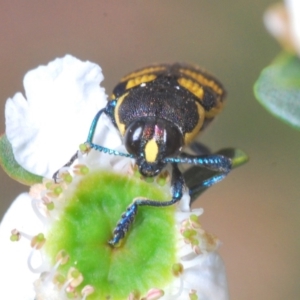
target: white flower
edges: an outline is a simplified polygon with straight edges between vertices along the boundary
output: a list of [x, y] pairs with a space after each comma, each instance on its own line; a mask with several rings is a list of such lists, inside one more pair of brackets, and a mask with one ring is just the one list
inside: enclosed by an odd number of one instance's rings
[[[24, 83], [27, 101], [20, 92], [6, 102], [6, 134], [12, 145], [15, 158], [22, 167], [35, 174], [50, 178], [55, 171], [65, 164], [78, 148], [79, 144], [85, 142], [91, 121], [97, 111], [106, 105], [106, 96], [103, 89], [98, 85], [103, 79], [100, 66], [89, 62], [82, 62], [72, 56], [67, 55], [35, 70], [31, 71], [25, 76]], [[60, 201], [56, 203], [57, 211], [45, 228], [45, 221], [41, 215], [48, 216], [44, 198], [46, 186], [38, 185], [32, 188], [30, 193], [20, 195], [13, 203], [2, 221], [0, 228], [0, 274], [1, 298], [12, 300], [55, 299], [62, 299], [55, 288], [48, 289], [43, 285], [44, 279], [37, 274], [53, 268], [42, 251], [40, 257], [36, 250], [32, 256], [32, 250], [24, 238], [17, 243], [11, 242], [9, 238], [12, 229], [16, 228], [21, 235], [31, 237], [46, 230], [55, 220], [63, 206]], [[173, 295], [177, 293], [178, 299], [188, 299], [195, 296], [204, 300], [228, 300], [227, 284], [224, 264], [216, 251], [219, 241], [205, 232], [192, 214], [201, 215], [203, 210], [199, 209], [192, 213], [188, 210], [189, 197], [186, 193], [181, 204], [177, 206], [176, 220], [179, 234], [178, 251], [179, 268], [178, 279], [167, 288], [164, 297], [162, 291], [157, 289], [150, 289], [146, 299], [155, 299], [152, 297], [162, 296], [160, 299], [174, 299]], [[132, 163], [131, 159], [112, 156], [94, 151], [87, 156], [79, 156], [78, 163], [83, 163], [93, 170], [100, 167], [124, 173], [129, 172]], [[110, 148], [125, 151], [118, 133], [107, 118], [103, 116], [95, 134], [95, 139], [97, 143]], [[67, 193], [76, 188], [76, 182], [80, 181], [76, 176], [76, 170], [72, 188], [64, 187]], [[92, 287], [86, 286], [85, 290], [86, 296]], [[36, 273], [32, 273], [30, 269], [36, 269]], [[37, 292], [44, 296], [40, 299]], [[182, 264], [183, 271], [179, 270]], [[68, 171], [75, 170], [70, 167]]]
[[270, 33], [282, 44], [284, 48], [290, 51], [295, 52], [300, 56], [300, 2], [297, 0], [285, 0], [285, 5], [280, 3], [270, 7], [265, 14], [264, 18], [265, 24]]
[[[9, 238], [11, 230], [15, 228], [22, 232], [32, 236], [40, 232], [45, 231], [45, 225], [32, 208], [32, 197], [25, 192], [15, 200], [6, 214], [0, 226], [0, 266], [1, 297], [10, 300], [33, 300], [36, 294], [34, 287], [34, 282], [37, 289], [43, 298], [36, 299], [59, 300], [64, 300], [65, 298], [60, 296], [59, 292], [53, 287], [49, 288], [48, 284], [40, 286], [42, 283], [38, 280], [40, 272], [32, 273], [28, 266], [28, 264], [33, 268], [42, 265], [42, 272], [47, 268], [47, 260], [42, 262], [39, 256], [36, 252], [34, 261], [29, 255], [33, 251], [26, 239], [21, 238], [19, 242], [11, 242]], [[165, 296], [158, 299], [167, 300], [177, 299], [182, 300], [189, 299], [187, 296], [189, 291], [194, 291], [199, 300], [228, 300], [228, 292], [225, 267], [221, 258], [215, 250], [217, 241], [211, 242], [211, 235], [206, 237], [206, 233], [200, 227], [200, 254], [195, 253], [192, 249], [190, 245], [182, 240], [179, 243], [180, 250], [178, 254], [180, 263], [184, 266], [184, 271], [181, 277], [165, 290]], [[183, 222], [191, 213], [178, 211], [177, 216], [178, 225]], [[192, 213], [200, 215], [203, 211], [198, 209]], [[210, 250], [211, 247], [215, 248]]]

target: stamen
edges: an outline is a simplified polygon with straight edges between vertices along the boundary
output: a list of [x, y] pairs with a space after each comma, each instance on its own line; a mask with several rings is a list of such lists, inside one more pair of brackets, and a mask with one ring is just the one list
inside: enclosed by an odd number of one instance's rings
[[77, 297], [78, 295], [77, 291], [76, 291], [75, 287], [73, 287], [70, 285], [68, 285], [65, 290], [65, 292], [67, 296], [67, 298], [68, 298], [72, 299]]
[[50, 200], [48, 201], [50, 202], [44, 202], [45, 205], [48, 211], [50, 211], [54, 210], [55, 206], [54, 202]]
[[11, 232], [11, 239], [12, 241], [16, 241], [20, 240], [21, 237], [25, 238], [30, 241], [33, 239], [33, 236], [30, 235], [23, 232], [16, 230], [18, 229], [13, 229]]
[[67, 277], [70, 281], [71, 278], [69, 285], [75, 288], [75, 287], [79, 286], [82, 282], [84, 278], [83, 279], [83, 275], [76, 269], [77, 268], [71, 267], [68, 272]]
[[44, 245], [46, 241], [45, 237], [43, 233], [39, 233], [39, 234], [33, 237], [31, 241], [31, 247], [37, 249], [37, 250], [41, 249], [43, 245]]
[[57, 198], [63, 191], [63, 185], [62, 187], [63, 182], [58, 183], [54, 183], [53, 181], [46, 184], [46, 189], [47, 187], [48, 191], [46, 194], [49, 198]]
[[139, 291], [133, 291], [129, 294], [128, 299], [129, 300], [140, 300], [140, 296], [141, 298], [140, 293]]
[[199, 255], [205, 253], [203, 252], [202, 252], [199, 246], [193, 246], [192, 249], [195, 254]]
[[[42, 200], [32, 199], [31, 204], [33, 210], [38, 218], [44, 225], [47, 220], [47, 217], [41, 212], [44, 212], [45, 214], [44, 207], [40, 205], [43, 204], [43, 198]], [[46, 205], [45, 205], [46, 207], [48, 206]]]
[[55, 259], [56, 261], [55, 265], [53, 266], [46, 279], [45, 277], [45, 281], [51, 281], [55, 284], [56, 282], [60, 284], [60, 285], [64, 283], [66, 279], [63, 275], [57, 274], [56, 273], [60, 265], [63, 265], [67, 263], [69, 259], [69, 256], [65, 250], [60, 250], [62, 251], [59, 251]]
[[55, 188], [53, 189], [53, 193], [57, 196], [59, 196], [63, 191], [62, 187], [59, 185], [55, 186]]
[[56, 183], [52, 180], [53, 181], [48, 181], [45, 186], [47, 190], [52, 191], [56, 196], [60, 195], [63, 191], [61, 184], [62, 183]]
[[62, 287], [66, 280], [66, 277], [64, 275], [57, 273], [54, 276], [52, 282], [53, 280], [53, 283], [59, 287]]
[[184, 290], [184, 282], [182, 276], [180, 276], [176, 279], [179, 281], [178, 291], [174, 294], [171, 295], [172, 300], [173, 299], [177, 299], [176, 298], [180, 297]]
[[[41, 273], [45, 271], [46, 271], [46, 267], [44, 261], [43, 263], [42, 253], [34, 248], [33, 248], [30, 253], [28, 258], [27, 261], [28, 268], [29, 268], [31, 272], [36, 273]], [[33, 262], [32, 264], [33, 259], [33, 255], [37, 253], [37, 251], [40, 255], [41, 264], [36, 268], [33, 267]]]
[[48, 191], [46, 194], [47, 197], [52, 198], [57, 198], [57, 194], [56, 196], [52, 191]]
[[191, 290], [189, 293], [190, 300], [198, 300], [198, 296], [196, 290]]
[[183, 230], [182, 234], [184, 238], [189, 240], [193, 238], [197, 233], [196, 230], [190, 229], [186, 229], [184, 230]]
[[[29, 255], [27, 262], [28, 267], [32, 272], [37, 273], [41, 273], [46, 270], [45, 269], [41, 252], [36, 250], [40, 250], [44, 244], [45, 244], [46, 240], [43, 233], [40, 233], [32, 238], [31, 241], [31, 247], [33, 248]], [[33, 266], [33, 262], [32, 264], [33, 255], [38, 251], [41, 257], [41, 263], [39, 267], [35, 268]]]
[[56, 257], [56, 261], [60, 263], [60, 265], [63, 265], [67, 263], [69, 259], [70, 258], [68, 254], [65, 250], [60, 250], [62, 251], [59, 251]]
[[203, 236], [202, 234], [203, 239], [206, 243], [206, 244], [207, 251], [211, 251], [209, 252], [216, 250], [220, 243], [218, 239], [213, 235], [206, 232], [204, 232]]
[[45, 184], [45, 186], [47, 190], [51, 190], [53, 185], [54, 184], [55, 184], [53, 180], [49, 180], [51, 181], [47, 181]]
[[178, 277], [183, 274], [184, 270], [183, 265], [181, 263], [177, 263], [173, 265], [172, 268], [172, 272], [174, 276]]
[[197, 265], [202, 263], [203, 259], [204, 259], [205, 253], [201, 254], [203, 255], [198, 255], [196, 256], [192, 259], [186, 260], [182, 260], [181, 263], [182, 263], [185, 270], [193, 267]]
[[74, 166], [74, 174], [79, 175], [85, 175], [89, 173], [89, 169], [86, 165], [80, 164], [78, 164]]
[[[176, 213], [176, 221], [178, 222], [182, 222], [186, 220], [190, 217], [191, 213], [190, 211], [181, 211]], [[203, 209], [201, 208], [197, 209], [195, 209], [191, 212], [197, 216], [201, 216], [199, 215], [203, 214]]]
[[70, 282], [74, 279], [70, 278], [66, 280], [61, 289], [60, 294], [60, 298], [63, 299], [64, 299], [64, 294], [67, 293], [68, 295], [68, 290], [69, 292], [72, 288], [73, 292], [75, 288], [71, 287], [70, 284]]
[[199, 255], [203, 253], [200, 248], [199, 243], [200, 245], [200, 241], [196, 239], [194, 239], [191, 243], [192, 249], [195, 254]]
[[88, 143], [84, 143], [79, 145], [79, 149], [82, 154], [84, 154], [88, 153], [91, 149], [90, 145]]
[[150, 289], [147, 293], [146, 296], [141, 299], [142, 300], [156, 300], [162, 298], [164, 295], [164, 291], [160, 289], [152, 288], [154, 289]]
[[68, 171], [61, 174], [61, 176], [62, 180], [67, 184], [68, 184], [72, 183], [73, 179], [73, 178], [69, 172]]
[[87, 296], [91, 295], [95, 291], [94, 287], [90, 285], [86, 285], [86, 287], [85, 285], [81, 291], [82, 296], [83, 296], [82, 300], [86, 300]]
[[191, 250], [190, 245], [186, 244], [184, 244], [184, 246], [179, 249], [178, 249], [177, 253], [178, 251], [178, 256], [181, 257], [181, 258], [186, 256], [187, 255], [191, 254]]
[[10, 240], [13, 242], [19, 241], [21, 237], [20, 231], [19, 233], [16, 229], [13, 229], [11, 232]]
[[201, 228], [201, 224], [200, 223], [197, 215], [193, 214], [192, 214], [189, 219], [189, 224], [190, 222], [191, 227], [196, 229], [197, 228]]

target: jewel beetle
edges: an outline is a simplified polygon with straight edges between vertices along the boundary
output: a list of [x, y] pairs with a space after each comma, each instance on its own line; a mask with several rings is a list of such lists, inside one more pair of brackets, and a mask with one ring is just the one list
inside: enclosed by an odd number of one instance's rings
[[[189, 189], [190, 194], [194, 193], [201, 189], [206, 188], [220, 181], [230, 172], [232, 164], [231, 159], [225, 156], [216, 154], [198, 155], [191, 155], [183, 152], [182, 148], [194, 141], [198, 135], [223, 109], [226, 93], [221, 83], [210, 74], [196, 66], [182, 63], [156, 64], [138, 70], [123, 77], [114, 89], [112, 99], [108, 101], [107, 105], [97, 113], [91, 124], [86, 143], [90, 148], [112, 155], [117, 155], [134, 158], [140, 173], [146, 177], [152, 177], [157, 175], [170, 163], [172, 170], [171, 184], [172, 190], [172, 198], [168, 201], [161, 202], [154, 199], [136, 199], [122, 215], [113, 232], [113, 237], [108, 243], [116, 247], [124, 237], [133, 222], [139, 206], [148, 206], [163, 207], [172, 205], [180, 200], [186, 187], [182, 172], [178, 169], [178, 164], [189, 164], [211, 170], [215, 172], [211, 177], [200, 182]], [[122, 136], [128, 153], [124, 153], [93, 143], [93, 137], [101, 114], [106, 114]], [[77, 157], [76, 153], [66, 165], [70, 165]], [[56, 180], [58, 171], [53, 176]]]

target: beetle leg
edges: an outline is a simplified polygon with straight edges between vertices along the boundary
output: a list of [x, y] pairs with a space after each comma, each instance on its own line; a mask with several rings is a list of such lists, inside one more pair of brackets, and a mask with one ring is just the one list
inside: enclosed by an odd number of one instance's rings
[[190, 196], [207, 188], [224, 179], [230, 171], [232, 167], [231, 159], [225, 156], [216, 154], [208, 155], [195, 156], [184, 153], [181, 157], [175, 158], [166, 158], [164, 162], [173, 162], [187, 164], [193, 164], [191, 165], [202, 167], [215, 172], [218, 172], [218, 174], [213, 175], [207, 179], [203, 180], [198, 184], [189, 188], [190, 192]]
[[185, 185], [183, 177], [176, 164], [172, 164], [173, 169], [172, 174], [172, 179], [171, 183], [172, 189], [172, 199], [169, 201], [158, 201], [147, 199], [136, 199], [127, 209], [122, 215], [121, 219], [120, 219], [115, 228], [113, 233], [113, 237], [108, 243], [113, 246], [117, 247], [122, 239], [124, 238], [131, 225], [134, 221], [139, 206], [145, 206], [164, 207], [172, 205], [182, 199], [183, 189]]
[[64, 166], [55, 172], [52, 177], [55, 183], [58, 183], [59, 179], [59, 173], [62, 168], [71, 166], [73, 163], [78, 157], [78, 151], [77, 151]]

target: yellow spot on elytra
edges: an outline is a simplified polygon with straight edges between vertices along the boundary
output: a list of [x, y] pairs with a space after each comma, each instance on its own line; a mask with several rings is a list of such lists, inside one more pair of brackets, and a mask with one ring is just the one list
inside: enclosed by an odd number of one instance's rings
[[145, 157], [147, 162], [155, 162], [158, 154], [158, 150], [159, 150], [157, 142], [153, 139], [149, 140], [145, 146]]
[[196, 96], [197, 98], [202, 99], [203, 99], [204, 93], [203, 87], [199, 85], [199, 84], [192, 80], [184, 78], [179, 78], [178, 81], [179, 84], [186, 89]]
[[[180, 69], [180, 72], [194, 79], [195, 81], [191, 79], [183, 78], [178, 79], [179, 84], [188, 90], [201, 100], [203, 99], [204, 93], [203, 86], [210, 87], [217, 95], [216, 100], [216, 104], [212, 108], [205, 112], [205, 118], [212, 118], [219, 114], [223, 108], [224, 104], [222, 100], [222, 97], [225, 93], [224, 89], [215, 81], [213, 79], [209, 79], [204, 75], [200, 73], [192, 71], [188, 69]], [[194, 82], [197, 81], [198, 83]]]
[[122, 103], [128, 94], [129, 93], [126, 93], [120, 97], [117, 102], [117, 104], [115, 108], [114, 115], [116, 123], [121, 134], [124, 135], [125, 133], [125, 124], [120, 121], [119, 114], [119, 109]]
[[204, 75], [197, 72], [194, 72], [188, 69], [180, 69], [180, 72], [184, 74], [189, 76], [199, 82], [201, 85], [210, 87], [214, 92], [220, 95], [224, 95], [224, 91], [222, 87], [215, 81], [211, 79], [209, 79]]
[[139, 85], [143, 83], [153, 81], [156, 77], [156, 75], [152, 74], [148, 75], [144, 75], [137, 77], [134, 78], [129, 80], [126, 85], [126, 89], [129, 89]]
[[145, 68], [139, 71], [134, 72], [127, 75], [121, 79], [121, 82], [127, 81], [127, 80], [138, 77], [143, 75], [150, 74], [156, 72], [162, 71], [166, 69], [166, 67], [162, 66], [155, 66], [151, 67]]
[[185, 133], [184, 138], [185, 145], [186, 144], [188, 144], [196, 137], [200, 130], [203, 124], [205, 117], [205, 110], [201, 104], [197, 102], [194, 103], [196, 103], [199, 119], [197, 124], [191, 132]]
[[216, 106], [212, 107], [210, 110], [205, 112], [205, 118], [212, 118], [216, 116], [218, 114], [219, 114], [222, 109], [223, 109], [224, 103], [220, 101], [218, 101]]

